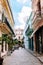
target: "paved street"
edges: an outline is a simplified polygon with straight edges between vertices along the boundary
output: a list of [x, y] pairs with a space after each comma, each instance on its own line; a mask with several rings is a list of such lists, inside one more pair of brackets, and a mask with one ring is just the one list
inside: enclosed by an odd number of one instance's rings
[[7, 56], [4, 60], [4, 64], [2, 65], [41, 65], [41, 64], [36, 57], [35, 57], [28, 52], [24, 49], [19, 48], [21, 49], [17, 50], [15, 50], [12, 54], [11, 56]]

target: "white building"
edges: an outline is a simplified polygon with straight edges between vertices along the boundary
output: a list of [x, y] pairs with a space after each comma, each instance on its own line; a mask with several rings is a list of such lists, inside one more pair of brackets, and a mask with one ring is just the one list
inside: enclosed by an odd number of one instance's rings
[[15, 33], [16, 37], [19, 41], [21, 41], [23, 37], [23, 29], [15, 29]]

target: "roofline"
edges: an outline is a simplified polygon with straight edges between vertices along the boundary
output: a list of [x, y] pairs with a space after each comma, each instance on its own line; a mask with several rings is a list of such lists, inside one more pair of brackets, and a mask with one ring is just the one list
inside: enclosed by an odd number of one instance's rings
[[6, 0], [10, 10], [12, 17], [14, 24], [15, 24], [12, 12], [10, 5], [8, 0]]

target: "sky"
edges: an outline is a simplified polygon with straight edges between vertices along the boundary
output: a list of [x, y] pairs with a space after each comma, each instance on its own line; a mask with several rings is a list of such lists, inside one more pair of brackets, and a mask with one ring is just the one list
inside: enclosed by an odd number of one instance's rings
[[31, 7], [31, 0], [9, 0], [9, 1], [13, 15], [15, 23], [14, 29], [15, 27], [16, 29], [19, 28], [24, 29], [25, 27], [26, 22], [29, 17], [32, 10]]

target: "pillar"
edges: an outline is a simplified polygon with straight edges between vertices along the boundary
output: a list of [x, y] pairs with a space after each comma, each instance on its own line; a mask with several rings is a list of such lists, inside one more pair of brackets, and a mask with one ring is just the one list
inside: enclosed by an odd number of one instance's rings
[[3, 52], [5, 52], [5, 40], [3, 43]]
[[36, 45], [35, 34], [34, 34], [33, 38], [34, 48], [34, 53], [36, 50]]
[[8, 43], [7, 45], [7, 52], [8, 50]]

